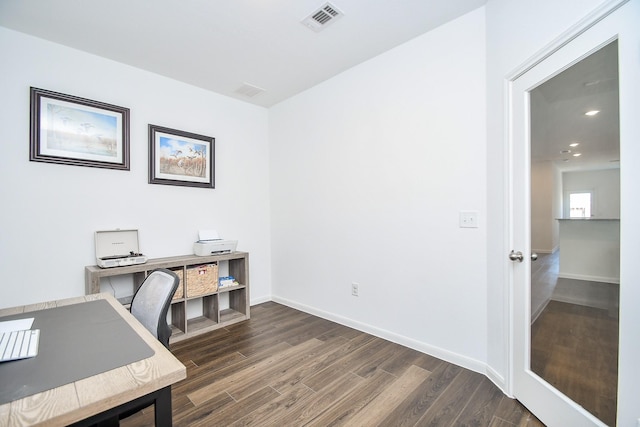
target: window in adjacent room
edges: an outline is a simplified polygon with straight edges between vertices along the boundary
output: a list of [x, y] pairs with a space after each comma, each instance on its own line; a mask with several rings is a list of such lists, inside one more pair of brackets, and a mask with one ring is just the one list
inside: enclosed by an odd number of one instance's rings
[[569, 194], [569, 218], [591, 218], [592, 196], [592, 192], [573, 192]]

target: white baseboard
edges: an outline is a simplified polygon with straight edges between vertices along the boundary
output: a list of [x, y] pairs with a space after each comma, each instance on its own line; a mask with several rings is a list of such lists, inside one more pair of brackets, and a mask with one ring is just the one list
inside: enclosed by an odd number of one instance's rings
[[533, 253], [542, 254], [552, 254], [553, 252], [553, 250], [543, 249], [538, 249], [532, 248], [531, 252]]
[[587, 281], [618, 284], [620, 283], [620, 278], [608, 277], [604, 277], [584, 275], [576, 274], [564, 273], [560, 272], [558, 276], [559, 278], [574, 279], [578, 280]]
[[[277, 296], [271, 296], [273, 301], [322, 318], [387, 340], [424, 353], [484, 375], [487, 375], [488, 368], [486, 364], [477, 360], [434, 346], [382, 329], [347, 318], [333, 313], [327, 312]], [[494, 375], [498, 382], [491, 378], [501, 390], [505, 390], [499, 383], [503, 384], [504, 380], [498, 375]]]
[[262, 297], [250, 300], [250, 304], [251, 306], [264, 303], [272, 301], [272, 298], [269, 296], [265, 296], [267, 297]]
[[532, 248], [531, 252], [533, 253], [542, 254], [553, 254], [559, 250], [559, 246], [556, 246], [551, 249], [538, 249]]
[[507, 392], [508, 388], [504, 377], [490, 366], [487, 365], [486, 368], [485, 376], [495, 384], [506, 396], [510, 398], [515, 398]]

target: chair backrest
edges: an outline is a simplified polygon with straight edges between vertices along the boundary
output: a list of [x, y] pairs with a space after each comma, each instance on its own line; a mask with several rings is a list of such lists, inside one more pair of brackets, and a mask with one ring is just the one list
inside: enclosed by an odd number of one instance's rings
[[156, 269], [149, 274], [134, 295], [131, 304], [131, 313], [167, 348], [169, 348], [169, 339], [171, 335], [171, 329], [166, 320], [168, 310], [172, 299], [177, 289], [179, 282], [178, 276], [172, 271], [165, 269]]

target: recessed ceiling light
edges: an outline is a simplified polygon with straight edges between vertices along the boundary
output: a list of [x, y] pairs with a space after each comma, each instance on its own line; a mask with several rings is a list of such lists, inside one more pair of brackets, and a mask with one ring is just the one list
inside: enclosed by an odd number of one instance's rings
[[569, 159], [564, 159], [561, 161], [565, 162], [569, 162]]
[[567, 150], [563, 150], [562, 149], [561, 154], [567, 154], [571, 153], [571, 150], [565, 149]]
[[593, 110], [586, 112], [585, 115], [588, 116], [594, 116], [596, 115], [601, 111], [597, 110]]
[[568, 146], [572, 147], [576, 147], [580, 144], [577, 142], [573, 142], [575, 143], [572, 143]]
[[578, 157], [581, 156], [581, 153], [574, 153], [573, 155], [574, 157]]

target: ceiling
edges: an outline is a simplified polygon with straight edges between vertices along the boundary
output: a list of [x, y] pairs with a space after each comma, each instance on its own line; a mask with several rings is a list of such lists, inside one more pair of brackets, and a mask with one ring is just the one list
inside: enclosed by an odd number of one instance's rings
[[340, 13], [316, 32], [300, 22], [327, 2], [320, 0], [4, 0], [0, 0], [0, 26], [28, 34], [133, 66], [260, 106], [268, 107], [318, 84], [348, 69], [485, 4], [487, 0], [330, 0], [331, 6]]
[[[531, 91], [531, 156], [533, 161], [551, 161], [563, 171], [591, 169], [620, 168], [620, 151], [618, 69], [618, 43], [614, 41], [583, 59], [540, 85]], [[598, 114], [589, 117], [584, 114], [591, 110], [599, 110]], [[571, 143], [578, 143], [576, 147], [570, 147]]]

